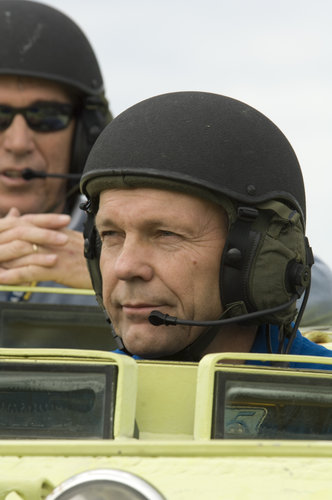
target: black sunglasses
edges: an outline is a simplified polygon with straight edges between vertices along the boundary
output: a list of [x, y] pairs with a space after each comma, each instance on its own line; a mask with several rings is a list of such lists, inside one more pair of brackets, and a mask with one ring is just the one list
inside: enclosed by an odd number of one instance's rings
[[41, 102], [25, 107], [13, 107], [8, 105], [0, 104], [0, 131], [6, 130], [11, 124], [14, 118], [18, 114], [23, 115], [29, 127], [33, 130], [39, 132], [51, 132], [65, 129], [69, 124], [74, 114], [74, 106], [68, 103], [46, 102]]

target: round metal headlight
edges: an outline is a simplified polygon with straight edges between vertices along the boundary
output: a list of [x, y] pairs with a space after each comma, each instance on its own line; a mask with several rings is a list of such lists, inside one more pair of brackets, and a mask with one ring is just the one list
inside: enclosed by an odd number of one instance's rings
[[165, 498], [153, 487], [143, 479], [131, 473], [119, 470], [109, 469], [98, 469], [81, 473], [72, 477], [65, 481], [55, 488], [53, 492], [47, 496], [46, 500], [128, 500], [165, 500]]

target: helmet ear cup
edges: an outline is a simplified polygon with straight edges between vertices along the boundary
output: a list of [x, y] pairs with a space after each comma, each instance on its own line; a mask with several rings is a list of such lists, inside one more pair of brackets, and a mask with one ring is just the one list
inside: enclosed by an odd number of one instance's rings
[[77, 117], [74, 140], [73, 143], [70, 173], [82, 173], [86, 160], [91, 149], [97, 138], [106, 125], [112, 120], [112, 115], [108, 108], [107, 102], [105, 98], [101, 98], [97, 96], [90, 96], [85, 98], [80, 112]]
[[[264, 203], [264, 209], [257, 209], [256, 217], [252, 208], [240, 207], [238, 211], [238, 218], [230, 229], [228, 239], [225, 246], [221, 263], [220, 286], [221, 297], [224, 310], [229, 309], [229, 316], [235, 316], [249, 312], [263, 311], [287, 303], [295, 296], [300, 297], [304, 290], [310, 286], [310, 267], [313, 263], [308, 261], [307, 243], [299, 214], [295, 211], [278, 202]], [[277, 324], [289, 324], [294, 318], [296, 314], [296, 302], [277, 313], [263, 315], [254, 321], [260, 324], [268, 323]]]
[[102, 278], [99, 265], [101, 249], [101, 241], [97, 230], [95, 226], [95, 215], [90, 211], [89, 202], [81, 205], [81, 208], [87, 212], [87, 217], [84, 226], [83, 236], [84, 238], [84, 252], [93, 287], [96, 293], [96, 297], [100, 305], [102, 305]]
[[[81, 174], [90, 151], [94, 143], [101, 132], [105, 127], [113, 118], [105, 98], [94, 96], [89, 96], [84, 99], [81, 109], [76, 119], [74, 138], [72, 142], [71, 161], [69, 173]], [[75, 186], [79, 193], [79, 185], [75, 179], [69, 179], [67, 184], [68, 208], [70, 212], [75, 201], [73, 197], [70, 199], [71, 194], [76, 191]]]

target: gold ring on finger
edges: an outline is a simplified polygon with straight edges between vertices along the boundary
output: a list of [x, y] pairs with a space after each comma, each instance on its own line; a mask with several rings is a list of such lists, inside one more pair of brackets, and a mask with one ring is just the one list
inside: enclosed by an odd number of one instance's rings
[[37, 253], [38, 252], [38, 248], [37, 244], [33, 243], [32, 245], [33, 249], [33, 252]]

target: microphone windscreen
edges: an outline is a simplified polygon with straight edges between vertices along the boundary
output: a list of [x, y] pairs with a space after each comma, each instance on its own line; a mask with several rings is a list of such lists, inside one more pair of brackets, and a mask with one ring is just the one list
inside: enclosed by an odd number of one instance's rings
[[163, 324], [165, 324], [164, 314], [163, 314], [159, 311], [155, 310], [150, 313], [149, 318], [148, 318], [150, 323], [155, 326], [159, 326]]

